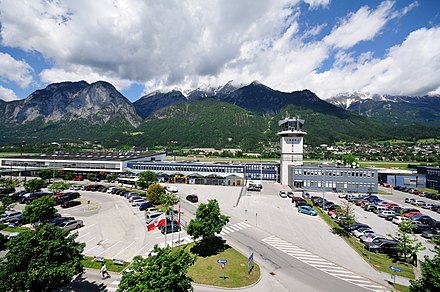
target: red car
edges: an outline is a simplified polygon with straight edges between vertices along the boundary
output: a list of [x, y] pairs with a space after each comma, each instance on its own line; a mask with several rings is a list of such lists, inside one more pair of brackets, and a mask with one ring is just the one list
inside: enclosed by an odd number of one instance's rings
[[422, 213], [417, 211], [417, 213], [415, 210], [414, 212], [404, 213], [403, 216], [407, 218], [411, 218], [412, 216], [422, 214]]
[[81, 176], [77, 176], [73, 178], [73, 181], [82, 181], [85, 179]]

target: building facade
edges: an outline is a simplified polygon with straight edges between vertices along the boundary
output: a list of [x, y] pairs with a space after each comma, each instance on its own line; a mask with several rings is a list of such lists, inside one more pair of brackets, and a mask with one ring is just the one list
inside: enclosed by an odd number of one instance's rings
[[419, 166], [421, 167], [417, 167], [417, 173], [426, 175], [426, 188], [430, 188], [431, 189], [440, 191], [440, 169], [439, 167], [435, 167]]
[[282, 185], [287, 185], [289, 180], [289, 167], [294, 166], [303, 165], [303, 143], [304, 137], [307, 133], [301, 130], [305, 120], [302, 120], [297, 117], [294, 118], [287, 118], [280, 120], [278, 124], [281, 129], [277, 134], [280, 138], [280, 180], [279, 180]]
[[302, 166], [294, 166], [290, 167], [289, 180], [289, 186], [293, 189], [346, 192], [370, 192], [377, 193], [378, 189], [378, 177], [377, 170], [362, 168], [351, 168], [335, 166], [311, 165], [306, 165]]

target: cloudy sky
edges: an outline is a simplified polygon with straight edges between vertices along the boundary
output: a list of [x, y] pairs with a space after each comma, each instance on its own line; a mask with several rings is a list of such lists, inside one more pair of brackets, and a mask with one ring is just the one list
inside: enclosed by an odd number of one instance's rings
[[223, 85], [231, 80], [242, 85], [257, 80], [275, 89], [286, 91], [310, 89], [324, 99], [341, 92], [355, 91], [397, 95], [440, 94], [440, 0], [361, 1], [339, 0], [234, 0], [162, 0], [74, 0], [0, 0], [0, 98], [7, 100], [21, 99], [53, 82], [85, 80], [89, 82], [105, 80], [113, 84], [132, 101], [155, 89], [192, 88]]

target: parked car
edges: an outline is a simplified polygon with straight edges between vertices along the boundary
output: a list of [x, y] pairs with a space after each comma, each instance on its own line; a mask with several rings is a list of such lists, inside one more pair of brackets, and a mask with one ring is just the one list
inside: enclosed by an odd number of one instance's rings
[[168, 224], [165, 226], [161, 226], [160, 230], [162, 234], [166, 234], [174, 232], [177, 232], [181, 230], [181, 227], [177, 224], [174, 222], [170, 224]]
[[67, 208], [76, 206], [81, 205], [81, 202], [79, 201], [70, 200], [70, 201], [63, 202], [61, 205], [62, 208]]
[[408, 220], [409, 220], [408, 218], [401, 216], [397, 216], [392, 219], [392, 223], [397, 224], [395, 225], [400, 225], [403, 221]]
[[145, 202], [144, 202], [140, 204], [139, 205], [139, 211], [144, 211], [151, 207], [154, 207], [154, 204], [150, 203], [152, 202], [147, 201]]
[[128, 200], [130, 203], [134, 201], [135, 200], [139, 199], [143, 199], [141, 196], [137, 195], [131, 195], [128, 199]]
[[440, 233], [436, 231], [432, 230], [426, 230], [428, 231], [423, 231], [421, 234], [422, 237], [429, 239], [436, 239], [440, 238]]
[[145, 220], [147, 224], [151, 223], [152, 221], [163, 214], [163, 212], [151, 211], [152, 212], [148, 212], [145, 216]]
[[49, 224], [57, 226], [59, 226], [61, 223], [74, 220], [76, 219], [73, 217], [58, 217], [54, 219], [47, 224]]
[[393, 211], [387, 210], [383, 210], [379, 212], [378, 216], [382, 218], [387, 218], [391, 217], [392, 218], [396, 216], [396, 213]]
[[294, 196], [292, 199], [292, 203], [295, 203], [295, 206], [297, 202], [306, 202], [306, 200], [301, 197]]
[[195, 194], [191, 194], [186, 196], [186, 200], [187, 200], [194, 203], [198, 202], [198, 196]]
[[293, 198], [294, 197], [294, 193], [290, 191], [287, 192], [287, 197], [289, 198]]
[[279, 196], [282, 198], [287, 198], [287, 193], [284, 191], [279, 191]]
[[295, 207], [304, 206], [308, 206], [313, 207], [305, 201], [297, 201], [296, 200]]
[[376, 239], [386, 239], [386, 237], [384, 235], [376, 233], [368, 233], [366, 234], [361, 236], [360, 239], [360, 240], [362, 243], [371, 242]]
[[410, 203], [410, 198], [405, 198], [404, 202], [406, 203]]
[[310, 206], [299, 206], [298, 208], [298, 212], [301, 213], [310, 215], [315, 216], [317, 215], [317, 211], [315, 210]]
[[413, 227], [412, 232], [415, 234], [420, 234], [424, 231], [429, 231], [433, 230], [432, 226], [425, 224], [415, 224]]
[[72, 231], [70, 230], [78, 229], [84, 225], [82, 220], [70, 220], [72, 221], [68, 221], [62, 222], [59, 226], [59, 227], [67, 231]]
[[18, 211], [13, 211], [6, 213], [0, 216], [0, 222], [4, 223], [9, 222], [12, 220], [19, 218], [21, 215], [22, 217], [22, 212]]
[[358, 238], [362, 236], [363, 235], [371, 233], [373, 233], [375, 232], [371, 229], [367, 227], [363, 227], [352, 231], [351, 233], [356, 237]]
[[73, 181], [83, 181], [84, 180], [83, 176], [77, 176], [73, 178]]
[[145, 199], [141, 198], [140, 199], [136, 199], [132, 201], [131, 206], [134, 207], [139, 206], [141, 204], [146, 202]]
[[363, 227], [372, 228], [369, 225], [361, 223], [355, 223], [355, 224], [348, 226], [347, 226], [346, 230], [351, 232], [352, 231], [353, 231], [359, 228]]
[[365, 248], [371, 252], [380, 253], [391, 255], [395, 255], [399, 256], [401, 255], [401, 251], [397, 246], [398, 243], [396, 241], [388, 239], [376, 239], [371, 242], [366, 242], [364, 246]]
[[247, 187], [247, 191], [257, 191], [257, 192], [261, 191], [261, 189], [253, 185], [251, 185]]

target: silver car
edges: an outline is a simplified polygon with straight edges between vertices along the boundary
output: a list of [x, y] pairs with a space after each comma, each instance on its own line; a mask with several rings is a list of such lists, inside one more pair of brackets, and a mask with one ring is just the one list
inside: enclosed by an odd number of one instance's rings
[[64, 222], [59, 225], [59, 227], [67, 231], [72, 231], [70, 230], [78, 229], [84, 225], [82, 220], [72, 220], [70, 221]]
[[22, 213], [18, 211], [13, 211], [2, 215], [0, 218], [0, 222], [2, 222], [4, 223], [12, 221], [12, 220], [17, 219], [21, 216], [22, 216]]

